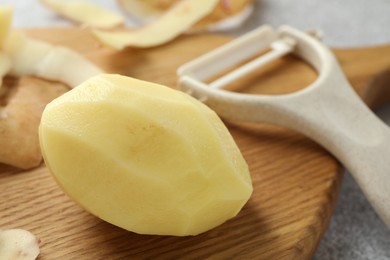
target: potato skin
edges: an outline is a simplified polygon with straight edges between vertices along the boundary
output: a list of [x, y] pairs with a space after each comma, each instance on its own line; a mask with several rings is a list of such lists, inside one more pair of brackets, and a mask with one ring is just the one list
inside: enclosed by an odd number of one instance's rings
[[50, 103], [43, 113], [40, 128], [40, 142], [46, 164], [57, 182], [66, 193], [89, 212], [112, 224], [137, 233], [148, 234], [185, 236], [199, 234], [217, 226], [236, 215], [248, 200], [252, 192], [252, 186], [248, 167], [232, 137], [218, 116], [205, 105], [184, 93], [159, 85], [123, 76], [106, 74], [92, 78]]

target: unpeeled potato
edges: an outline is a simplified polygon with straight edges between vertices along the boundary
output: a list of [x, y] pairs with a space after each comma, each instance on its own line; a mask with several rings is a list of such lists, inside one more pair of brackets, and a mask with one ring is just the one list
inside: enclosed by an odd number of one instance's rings
[[66, 193], [89, 212], [108, 222], [136, 233], [181, 236], [199, 234], [217, 226], [236, 215], [247, 201], [252, 193], [251, 181], [247, 165], [233, 139], [219, 117], [205, 105], [184, 93], [159, 85], [117, 75], [100, 75], [87, 81], [48, 104], [43, 114], [39, 131], [41, 147], [46, 164], [56, 180]]

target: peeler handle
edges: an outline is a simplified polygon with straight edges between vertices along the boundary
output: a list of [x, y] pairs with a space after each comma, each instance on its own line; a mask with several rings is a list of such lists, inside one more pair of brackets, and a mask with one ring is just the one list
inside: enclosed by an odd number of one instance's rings
[[333, 154], [350, 172], [378, 214], [390, 229], [390, 128], [381, 121], [363, 102], [353, 90], [342, 74], [334, 72], [331, 81], [327, 81], [316, 89], [309, 89], [300, 95], [290, 96], [291, 99], [278, 102], [272, 102], [276, 113], [269, 113], [265, 121], [279, 124], [303, 133], [320, 144]]

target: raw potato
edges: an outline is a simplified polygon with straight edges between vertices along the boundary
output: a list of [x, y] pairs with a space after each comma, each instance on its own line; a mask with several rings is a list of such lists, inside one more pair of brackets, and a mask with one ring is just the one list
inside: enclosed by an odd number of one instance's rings
[[122, 49], [128, 46], [141, 47], [151, 47], [163, 44], [175, 38], [185, 31], [202, 18], [211, 12], [218, 2], [220, 0], [183, 0], [159, 18], [153, 23], [143, 28], [132, 31], [118, 32], [110, 32], [95, 30], [94, 33], [97, 38], [103, 43], [116, 49]]
[[88, 2], [80, 1], [49, 0], [40, 0], [44, 4], [61, 15], [73, 21], [89, 27], [105, 29], [114, 28], [124, 24], [124, 18], [118, 14], [115, 13]]
[[21, 229], [11, 229], [1, 230], [0, 228], [0, 259], [5, 260], [32, 260], [36, 259], [40, 252], [39, 245], [40, 241], [33, 234], [28, 231]]
[[12, 80], [5, 83], [0, 96], [0, 142], [1, 146], [0, 153], [0, 162], [18, 167], [23, 169], [27, 169], [39, 166], [42, 160], [38, 136], [38, 129], [42, 112], [46, 104], [66, 91], [66, 87], [57, 83], [52, 83], [36, 78], [23, 77], [19, 80]]
[[229, 132], [216, 114], [202, 103], [186, 94], [163, 86], [118, 75], [101, 75], [87, 81], [48, 104], [43, 114], [40, 127], [40, 142], [46, 164], [56, 180], [66, 193], [88, 211], [106, 221], [123, 228], [137, 233], [148, 234], [185, 236], [199, 234], [217, 226], [236, 215], [247, 201], [252, 193], [251, 181], [247, 165]]

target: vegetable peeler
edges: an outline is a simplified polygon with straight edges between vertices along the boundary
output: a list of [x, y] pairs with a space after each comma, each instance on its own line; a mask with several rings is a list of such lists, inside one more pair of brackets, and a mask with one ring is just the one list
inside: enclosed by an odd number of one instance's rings
[[[351, 87], [331, 50], [318, 40], [317, 37], [288, 26], [283, 26], [275, 30], [271, 26], [265, 25], [246, 34], [202, 56], [183, 65], [178, 69], [179, 83], [182, 90], [201, 100], [223, 118], [234, 120], [268, 123], [279, 125], [299, 132], [314, 140], [334, 155], [351, 173], [373, 207], [386, 225], [390, 228], [390, 130], [364, 103]], [[222, 88], [227, 85], [254, 71], [258, 68], [278, 58], [291, 53], [308, 62], [318, 73], [317, 79], [307, 87], [293, 93], [277, 95], [258, 95], [232, 92]], [[209, 83], [204, 83], [209, 79], [224, 71], [249, 59], [267, 48], [272, 49], [265, 54], [237, 68]]]

